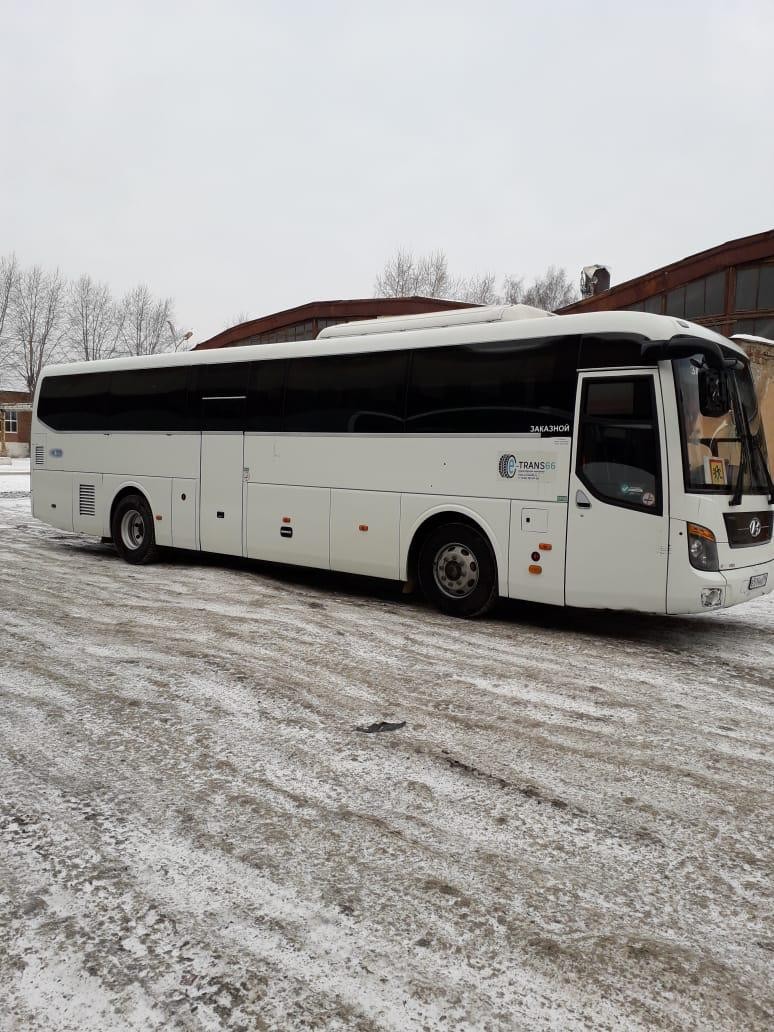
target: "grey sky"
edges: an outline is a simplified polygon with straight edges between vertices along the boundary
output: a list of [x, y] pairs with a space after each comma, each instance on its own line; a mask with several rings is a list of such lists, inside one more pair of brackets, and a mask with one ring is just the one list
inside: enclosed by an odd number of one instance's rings
[[445, 250], [455, 273], [535, 274], [554, 261], [575, 275], [586, 262], [609, 262], [616, 282], [700, 249], [774, 226], [774, 4], [771, 0], [586, 3], [454, 2], [328, 3], [41, 3], [1, 0], [0, 86], [4, 100], [0, 186], [0, 254], [15, 250], [20, 260], [106, 279], [117, 294], [144, 280], [159, 295], [173, 295], [180, 322], [202, 340], [243, 310], [255, 316], [316, 299], [370, 296], [377, 271], [397, 246]]

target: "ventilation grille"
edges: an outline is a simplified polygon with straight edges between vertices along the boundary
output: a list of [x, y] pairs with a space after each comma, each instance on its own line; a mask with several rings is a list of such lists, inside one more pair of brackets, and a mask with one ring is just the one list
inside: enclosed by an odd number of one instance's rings
[[79, 514], [82, 516], [94, 517], [96, 512], [95, 486], [81, 484], [79, 487]]
[[35, 447], [35, 465], [43, 465], [44, 461], [44, 447], [39, 445]]

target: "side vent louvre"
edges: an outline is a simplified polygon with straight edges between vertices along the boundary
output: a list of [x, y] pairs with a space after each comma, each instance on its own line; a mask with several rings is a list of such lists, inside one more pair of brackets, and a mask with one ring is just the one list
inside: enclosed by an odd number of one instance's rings
[[44, 461], [44, 447], [39, 445], [35, 446], [35, 465], [43, 465]]
[[96, 511], [95, 486], [81, 484], [79, 487], [79, 514], [83, 516], [95, 517]]

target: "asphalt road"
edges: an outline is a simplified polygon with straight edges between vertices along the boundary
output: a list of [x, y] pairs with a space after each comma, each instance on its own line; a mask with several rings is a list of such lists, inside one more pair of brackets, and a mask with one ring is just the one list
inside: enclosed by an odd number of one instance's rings
[[[774, 943], [770, 906], [774, 669], [774, 597], [706, 617], [668, 619], [504, 605], [485, 622], [454, 622], [384, 583], [184, 555], [146, 569], [127, 566], [107, 547], [33, 522], [24, 498], [0, 498], [0, 596], [4, 602], [0, 654], [0, 1029], [26, 1032], [197, 1029], [693, 1029], [764, 1030], [774, 1023], [771, 979]], [[371, 734], [355, 729], [384, 721], [405, 726]]]

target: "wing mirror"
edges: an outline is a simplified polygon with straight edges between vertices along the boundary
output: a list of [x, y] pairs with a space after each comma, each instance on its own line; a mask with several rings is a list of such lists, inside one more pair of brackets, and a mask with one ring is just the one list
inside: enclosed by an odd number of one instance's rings
[[717, 418], [726, 414], [731, 409], [731, 401], [727, 374], [719, 370], [703, 365], [698, 372], [699, 405], [702, 415], [713, 418]]

